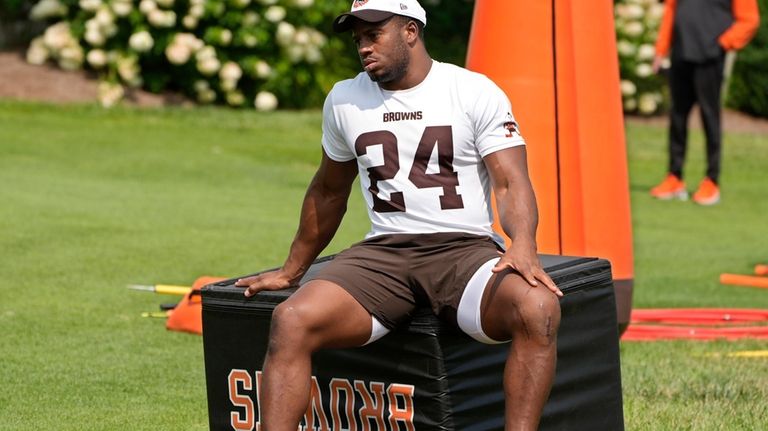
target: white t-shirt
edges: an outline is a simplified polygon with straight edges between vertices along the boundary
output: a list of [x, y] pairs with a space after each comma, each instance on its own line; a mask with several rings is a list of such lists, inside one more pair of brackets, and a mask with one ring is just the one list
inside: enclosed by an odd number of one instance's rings
[[422, 83], [408, 90], [390, 91], [382, 89], [363, 72], [355, 78], [337, 83], [327, 97], [324, 106], [323, 136], [322, 145], [328, 157], [339, 162], [357, 159], [361, 187], [366, 201], [372, 226], [366, 238], [384, 234], [406, 233], [462, 232], [492, 236], [499, 244], [504, 243], [492, 229], [493, 218], [490, 179], [482, 157], [500, 150], [525, 144], [512, 114], [510, 103], [503, 91], [485, 76], [450, 64], [434, 61], [428, 75]]

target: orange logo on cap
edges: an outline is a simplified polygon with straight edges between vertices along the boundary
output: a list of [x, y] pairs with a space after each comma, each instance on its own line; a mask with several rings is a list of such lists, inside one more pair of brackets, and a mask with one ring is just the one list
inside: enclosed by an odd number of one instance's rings
[[353, 3], [353, 9], [361, 7], [366, 4], [369, 0], [354, 0]]

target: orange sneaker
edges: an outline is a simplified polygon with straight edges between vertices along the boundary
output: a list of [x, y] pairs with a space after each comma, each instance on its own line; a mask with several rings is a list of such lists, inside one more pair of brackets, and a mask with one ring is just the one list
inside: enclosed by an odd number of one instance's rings
[[698, 204], [707, 206], [717, 204], [720, 200], [720, 193], [718, 185], [714, 181], [707, 177], [705, 177], [701, 182], [697, 190], [693, 196], [693, 201]]
[[651, 189], [650, 194], [657, 199], [666, 200], [676, 199], [683, 200], [688, 200], [688, 193], [684, 182], [679, 178], [673, 174], [669, 173], [666, 177], [659, 185]]

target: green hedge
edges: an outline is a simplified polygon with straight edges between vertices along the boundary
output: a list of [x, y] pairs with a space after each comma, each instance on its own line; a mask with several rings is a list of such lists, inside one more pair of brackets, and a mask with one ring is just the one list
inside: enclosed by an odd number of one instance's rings
[[0, 0], [0, 21], [9, 22], [15, 20], [21, 20], [26, 19], [26, 15], [32, 6], [32, 0]]
[[737, 54], [737, 59], [731, 75], [726, 105], [737, 110], [756, 116], [768, 118], [768, 0], [758, 0], [761, 16], [761, 23], [757, 34], [750, 44]]
[[349, 42], [332, 36], [330, 23], [340, 10], [348, 7], [348, 0], [38, 0], [30, 12], [30, 17], [50, 24], [42, 35], [32, 40], [27, 51], [27, 60], [33, 64], [54, 63], [67, 70], [93, 69], [100, 77], [99, 99], [103, 106], [112, 106], [122, 98], [126, 88], [143, 88], [153, 92], [169, 90], [183, 93], [201, 103], [217, 103], [268, 110], [277, 108], [303, 108], [321, 105], [325, 95], [337, 77], [346, 75], [360, 63], [349, 54]]
[[427, 12], [428, 24], [425, 34], [427, 47], [432, 57], [438, 60], [464, 66], [466, 59], [466, 55], [474, 5], [474, 0], [420, 0]]
[[[319, 107], [335, 81], [353, 76], [362, 68], [349, 35], [335, 35], [331, 29], [331, 22], [336, 15], [349, 8], [350, 0], [36, 0], [29, 13], [30, 17], [48, 25], [43, 34], [31, 40], [26, 59], [33, 64], [54, 63], [67, 70], [93, 69], [101, 79], [99, 98], [103, 106], [112, 106], [121, 100], [127, 88], [142, 88], [154, 92], [170, 90], [184, 93], [201, 103], [219, 103], [239, 107], [255, 106], [259, 109]], [[428, 12], [427, 40], [433, 55], [439, 60], [464, 64], [474, 1], [423, 0]], [[5, 4], [17, 13], [29, 8], [30, 0], [8, 0]]]
[[668, 104], [668, 98], [665, 81], [662, 75], [654, 74], [652, 70], [652, 64], [655, 53], [655, 44], [664, 8], [663, 4], [653, 0], [617, 0], [614, 5], [614, 15], [621, 80], [620, 85], [623, 107], [625, 113], [645, 115], [653, 115], [664, 111]]
[[27, 45], [32, 38], [45, 28], [41, 23], [36, 23], [28, 19], [29, 12], [33, 5], [34, 0], [0, 0], [0, 50], [8, 50], [19, 49]]

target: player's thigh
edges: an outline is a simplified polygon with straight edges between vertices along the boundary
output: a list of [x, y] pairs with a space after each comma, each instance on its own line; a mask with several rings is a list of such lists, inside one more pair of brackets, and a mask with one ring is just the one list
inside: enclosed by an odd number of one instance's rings
[[276, 307], [273, 316], [273, 336], [294, 337], [301, 338], [301, 342], [314, 350], [321, 348], [338, 348], [359, 346], [365, 344], [371, 336], [372, 322], [370, 313], [342, 287], [332, 282], [323, 280], [313, 280], [303, 285], [285, 301]]
[[522, 335], [529, 339], [539, 339], [545, 341], [554, 339], [560, 322], [560, 307], [558, 298], [555, 294], [541, 284], [535, 287], [530, 285], [525, 279], [516, 272], [511, 270], [506, 270], [491, 277], [483, 293], [480, 309], [480, 315], [483, 329], [488, 336], [495, 340], [508, 340], [517, 335]]

